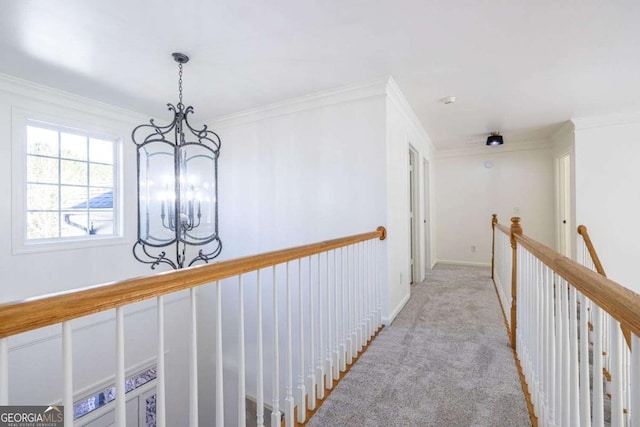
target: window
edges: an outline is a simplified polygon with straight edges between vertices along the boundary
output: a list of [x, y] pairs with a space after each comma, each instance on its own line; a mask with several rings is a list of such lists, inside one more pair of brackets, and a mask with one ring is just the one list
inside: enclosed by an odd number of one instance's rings
[[[137, 425], [148, 427], [156, 427], [156, 402], [155, 381], [157, 377], [157, 367], [155, 365], [128, 377], [125, 382], [125, 392], [127, 396], [127, 416], [139, 418]], [[109, 405], [113, 408], [116, 395], [115, 385], [111, 384], [79, 400], [74, 403], [74, 420], [84, 426], [105, 425], [111, 425], [115, 422], [114, 409], [97, 413], [99, 409]], [[137, 414], [131, 412], [135, 407], [137, 402]], [[109, 419], [108, 423], [101, 422]]]
[[90, 239], [96, 236], [118, 236], [116, 200], [117, 171], [116, 166], [117, 138], [26, 119], [26, 134], [24, 150], [25, 157], [24, 226], [25, 243], [35, 243], [56, 240], [67, 240]]

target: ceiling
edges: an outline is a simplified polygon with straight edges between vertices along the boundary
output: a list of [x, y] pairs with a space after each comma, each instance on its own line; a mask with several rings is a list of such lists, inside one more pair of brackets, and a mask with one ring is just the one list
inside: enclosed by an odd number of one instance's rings
[[[192, 57], [184, 69], [185, 103], [196, 107], [196, 118], [210, 118], [326, 89], [392, 75], [439, 150], [481, 144], [489, 131], [501, 130], [507, 143], [547, 139], [567, 119], [640, 110], [640, 1], [565, 0], [560, 2], [547, 0], [392, 0], [277, 0], [266, 2], [251, 0], [109, 0], [22, 0], [3, 2], [0, 17], [0, 68], [1, 72], [161, 118], [167, 117], [166, 102], [177, 102], [177, 67], [169, 54], [178, 50]], [[456, 104], [445, 105], [438, 100], [451, 94], [458, 97]]]

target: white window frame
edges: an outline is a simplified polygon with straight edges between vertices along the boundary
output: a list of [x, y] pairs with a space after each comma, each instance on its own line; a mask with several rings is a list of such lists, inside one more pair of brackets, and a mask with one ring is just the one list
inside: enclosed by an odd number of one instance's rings
[[[122, 136], [112, 129], [100, 124], [100, 119], [92, 120], [74, 119], [78, 114], [70, 110], [59, 114], [53, 114], [26, 110], [15, 107], [12, 110], [12, 249], [13, 255], [41, 252], [88, 248], [109, 245], [124, 244], [123, 222], [122, 183], [123, 164], [122, 157]], [[113, 194], [114, 230], [113, 235], [98, 235], [36, 239], [28, 240], [26, 234], [26, 228], [27, 154], [26, 150], [27, 142], [27, 126], [38, 123], [54, 129], [77, 131], [86, 135], [114, 141], [114, 182]]]

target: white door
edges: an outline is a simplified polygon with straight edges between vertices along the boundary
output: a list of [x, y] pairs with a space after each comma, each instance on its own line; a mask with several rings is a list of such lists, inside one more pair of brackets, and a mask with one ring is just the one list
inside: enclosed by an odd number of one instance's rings
[[558, 251], [567, 257], [571, 257], [571, 240], [573, 225], [571, 222], [571, 158], [569, 153], [557, 158], [558, 194], [557, 230], [558, 236]]
[[424, 245], [425, 251], [423, 259], [424, 265], [424, 274], [426, 275], [428, 270], [431, 268], [431, 255], [430, 240], [430, 208], [429, 204], [430, 200], [430, 167], [427, 159], [423, 159], [424, 189], [423, 223], [424, 229]]

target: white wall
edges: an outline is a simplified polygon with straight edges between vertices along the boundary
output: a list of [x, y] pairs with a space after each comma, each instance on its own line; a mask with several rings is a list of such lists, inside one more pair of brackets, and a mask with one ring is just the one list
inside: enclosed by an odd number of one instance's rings
[[[491, 255], [491, 214], [497, 214], [500, 223], [509, 226], [511, 217], [519, 216], [525, 234], [548, 246], [554, 246], [554, 180], [553, 153], [546, 143], [541, 142], [542, 149], [530, 149], [523, 151], [509, 151], [508, 140], [503, 147], [488, 147], [478, 154], [458, 154], [451, 156], [441, 155], [436, 160], [435, 165], [437, 224], [437, 262], [445, 262], [478, 265], [490, 265]], [[493, 162], [493, 168], [484, 167], [487, 161]], [[472, 252], [471, 246], [476, 246], [476, 252]]]
[[[431, 142], [391, 78], [295, 99], [217, 120], [212, 126], [222, 138], [222, 152], [220, 160], [220, 226], [224, 248], [222, 260], [374, 230], [379, 225], [387, 226], [388, 236], [383, 244], [383, 285], [387, 293], [383, 297], [383, 322], [390, 323], [409, 297], [408, 152], [410, 143], [418, 152], [420, 168], [423, 158], [431, 159]], [[225, 393], [237, 393], [237, 280], [223, 282], [223, 310], [225, 362]], [[247, 394], [255, 396], [255, 364], [256, 294], [255, 274], [246, 274], [245, 281], [247, 376]], [[271, 375], [273, 340], [272, 280], [270, 271], [265, 271], [263, 288], [265, 367], [265, 402], [271, 403]], [[212, 396], [214, 392], [213, 359], [211, 355], [215, 348], [211, 330], [200, 332], [200, 391], [202, 396]], [[215, 296], [213, 287], [204, 287], [199, 291], [199, 324], [213, 324]], [[282, 301], [279, 309], [281, 358], [285, 355], [283, 333], [285, 313]], [[237, 407], [228, 403], [225, 407], [226, 423], [234, 423]], [[294, 264], [292, 273], [294, 302], [298, 299], [297, 268]], [[284, 294], [284, 268], [278, 269], [280, 299]], [[210, 420], [213, 414], [207, 407], [201, 407], [201, 420]], [[285, 373], [281, 371], [281, 398], [284, 398]], [[297, 348], [297, 326], [294, 326], [294, 349]], [[294, 356], [295, 374], [299, 362], [296, 350]], [[302, 294], [306, 304], [308, 294], [305, 287]], [[431, 267], [431, 260], [424, 260], [422, 265]], [[302, 265], [306, 283], [306, 259]], [[294, 303], [294, 319], [300, 308]], [[420, 253], [425, 251], [423, 238]]]
[[[220, 135], [222, 142], [219, 170], [220, 231], [224, 249], [220, 259], [228, 259], [370, 231], [387, 223], [386, 197], [385, 80], [301, 98], [224, 118], [213, 123], [211, 127]], [[215, 348], [212, 330], [204, 325], [213, 325], [215, 312], [215, 288], [208, 286], [199, 290], [199, 313], [200, 395], [211, 404], [201, 405], [200, 420], [202, 425], [213, 424], [212, 397], [215, 392], [213, 352]], [[234, 397], [237, 392], [237, 279], [223, 282], [223, 306], [225, 377], [225, 395]], [[247, 395], [256, 396], [256, 295], [255, 274], [246, 274], [245, 281]], [[271, 376], [273, 340], [272, 278], [270, 270], [263, 274], [265, 369], [265, 403], [271, 404]], [[278, 270], [280, 305], [279, 311], [281, 362], [284, 362], [284, 272], [281, 266]], [[236, 418], [236, 407], [229, 398], [225, 410], [226, 423], [233, 424]], [[281, 369], [281, 398], [284, 403], [285, 371]], [[294, 285], [293, 300], [297, 302], [298, 286]], [[294, 349], [297, 348], [297, 329], [294, 329]], [[297, 284], [297, 274], [294, 270], [292, 278]], [[296, 302], [294, 315], [296, 319], [298, 307]], [[298, 364], [296, 350], [294, 364]]]
[[638, 254], [640, 253], [640, 233], [635, 225], [640, 211], [640, 169], [637, 162], [640, 157], [640, 117], [635, 115], [631, 117], [607, 117], [588, 119], [576, 119], [575, 143], [576, 161], [576, 210], [577, 222], [586, 226], [608, 277], [640, 294], [640, 272], [637, 267]]
[[[389, 239], [382, 243], [382, 286], [389, 284], [383, 314], [385, 322], [391, 322], [409, 296], [408, 172], [407, 159], [410, 144], [419, 152], [418, 165], [421, 169], [423, 159], [431, 159], [432, 148], [428, 137], [392, 80], [381, 80], [310, 96], [207, 123], [222, 136], [222, 149], [219, 164], [220, 231], [224, 249], [221, 260], [373, 230], [380, 225], [387, 226]], [[0, 272], [6, 280], [0, 302], [150, 273], [147, 267], [134, 260], [130, 251], [135, 238], [136, 209], [135, 148], [129, 137], [132, 127], [147, 121], [148, 117], [9, 78], [0, 80], [0, 132], [7, 142], [0, 146], [3, 178], [0, 189], [11, 194], [11, 108], [34, 110], [98, 126], [100, 130], [123, 138], [124, 237], [113, 245], [17, 255], [12, 252], [8, 230], [0, 243]], [[59, 358], [60, 334], [56, 327], [10, 339], [11, 403], [50, 402], [60, 398]], [[73, 321], [77, 367], [74, 380], [76, 390], [86, 389], [108, 380], [115, 366], [113, 312]], [[182, 293], [167, 299], [167, 345], [168, 425], [180, 425], [187, 410], [187, 303]], [[205, 425], [213, 414], [213, 324], [215, 297], [211, 284], [199, 289], [201, 422]], [[127, 366], [132, 366], [153, 358], [155, 351], [155, 302], [151, 301], [127, 308]], [[234, 390], [237, 302], [237, 288], [231, 280], [223, 282], [224, 307], [225, 385], [228, 397]], [[255, 329], [255, 283], [247, 277], [247, 356], [253, 357], [250, 337]], [[2, 229], [11, 230], [11, 200], [5, 197], [0, 214]], [[265, 311], [272, 314], [269, 288], [265, 287]], [[247, 392], [254, 388], [255, 376], [247, 375]], [[269, 343], [274, 333], [265, 328], [265, 342]], [[32, 384], [38, 377], [42, 386], [34, 391]], [[434, 259], [424, 260], [423, 267], [430, 267]], [[41, 354], [47, 354], [48, 365], [41, 362]], [[227, 415], [233, 418], [233, 408], [227, 408]], [[284, 307], [280, 306], [280, 319], [284, 319]], [[426, 252], [423, 238], [420, 253]], [[425, 181], [420, 170], [420, 186]], [[431, 209], [431, 224], [436, 211]], [[271, 389], [268, 379], [264, 388]]]
[[[425, 270], [432, 268], [433, 260], [423, 257], [427, 250], [425, 246], [425, 225], [424, 198], [426, 194], [433, 196], [433, 191], [426, 192], [424, 188], [424, 179], [423, 160], [432, 161], [433, 146], [429, 138], [392, 78], [389, 82], [387, 104], [387, 127], [386, 131], [387, 141], [386, 151], [387, 155], [386, 169], [388, 190], [387, 194], [388, 228], [388, 291], [385, 321], [389, 324], [402, 308], [410, 296], [410, 241], [409, 208], [410, 200], [409, 169], [409, 150], [411, 146], [417, 153], [416, 164], [418, 179], [418, 229], [419, 253], [416, 257], [420, 274], [419, 280], [423, 278]], [[433, 224], [434, 202], [431, 196], [431, 220], [426, 224]], [[433, 240], [433, 233], [428, 234]], [[432, 254], [433, 250], [427, 252]]]
[[[0, 194], [4, 194], [0, 206], [0, 273], [1, 281], [0, 302], [6, 302], [49, 293], [108, 282], [151, 273], [148, 267], [136, 262], [131, 255], [131, 248], [136, 238], [136, 160], [135, 147], [129, 138], [132, 128], [150, 118], [145, 116], [5, 76], [0, 76], [0, 178]], [[15, 254], [12, 248], [12, 185], [23, 185], [19, 179], [12, 183], [12, 109], [17, 109], [63, 121], [68, 124], [117, 136], [122, 139], [123, 181], [123, 238], [110, 244], [81, 249], [58, 249], [51, 251]], [[10, 404], [47, 404], [59, 400], [62, 396], [60, 327], [52, 327], [9, 338]], [[114, 334], [115, 329], [112, 311], [73, 321], [74, 353], [74, 390], [79, 391], [109, 380], [115, 368]], [[180, 425], [186, 411], [185, 395], [176, 391], [184, 388], [184, 380], [188, 375], [180, 349], [185, 345], [182, 331], [187, 305], [182, 295], [174, 295], [167, 303], [167, 337], [168, 407], [169, 425]], [[155, 333], [135, 334], [143, 325], [155, 331], [155, 304], [151, 301], [126, 308], [127, 340], [126, 363], [129, 368], [152, 358], [156, 352]]]

